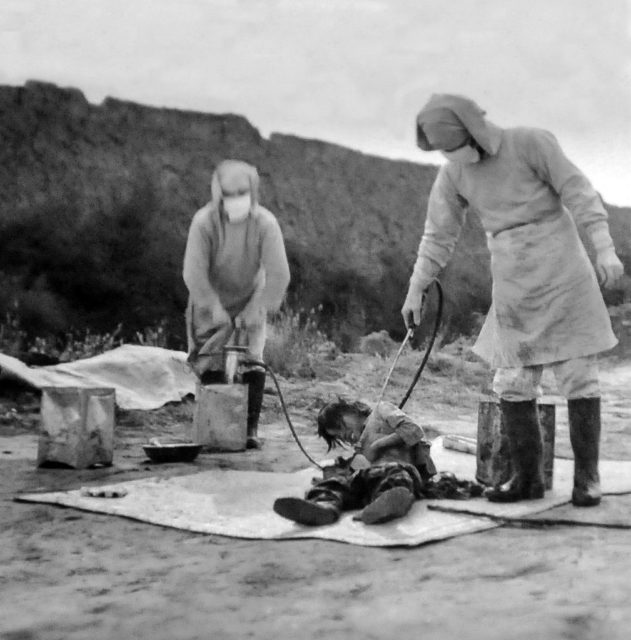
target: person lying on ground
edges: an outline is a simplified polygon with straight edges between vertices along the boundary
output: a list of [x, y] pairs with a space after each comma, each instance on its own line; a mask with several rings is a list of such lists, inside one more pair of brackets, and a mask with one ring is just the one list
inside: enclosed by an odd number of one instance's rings
[[406, 515], [416, 499], [421, 498], [424, 485], [437, 473], [429, 452], [430, 444], [420, 426], [394, 405], [388, 402], [379, 402], [374, 410], [360, 401], [350, 402], [340, 399], [324, 406], [319, 413], [317, 420], [319, 436], [327, 442], [329, 451], [339, 445], [351, 445], [356, 449], [353, 459], [338, 458], [338, 464], [332, 474], [316, 482], [306, 493], [305, 498], [281, 497], [274, 502], [273, 509], [278, 515], [303, 525], [316, 526], [331, 524], [338, 520], [343, 511], [361, 509], [354, 519], [370, 524], [384, 523]]

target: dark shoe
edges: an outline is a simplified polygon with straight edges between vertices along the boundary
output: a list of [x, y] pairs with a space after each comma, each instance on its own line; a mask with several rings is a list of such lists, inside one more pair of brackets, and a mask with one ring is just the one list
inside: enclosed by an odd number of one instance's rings
[[384, 523], [403, 516], [407, 514], [411, 508], [415, 500], [413, 493], [404, 487], [396, 487], [386, 491], [380, 495], [363, 509], [357, 518], [367, 524], [375, 524]]
[[335, 522], [339, 519], [339, 511], [334, 505], [323, 502], [316, 502], [294, 497], [286, 497], [276, 499], [273, 506], [273, 510], [279, 515], [285, 518], [304, 525], [311, 526], [321, 526], [331, 524]]
[[572, 502], [575, 506], [582, 507], [595, 506], [600, 503], [602, 494], [598, 469], [599, 449], [599, 444], [601, 428], [601, 419], [600, 398], [582, 398], [568, 400], [568, 412], [570, 432], [570, 439], [575, 459], [574, 482], [572, 497]]
[[246, 449], [257, 449], [257, 450], [261, 449], [263, 445], [261, 440], [260, 440], [255, 432], [254, 434], [248, 433], [246, 441]]
[[544, 497], [545, 483], [543, 468], [543, 443], [536, 400], [516, 402], [500, 400], [500, 406], [504, 425], [509, 444], [511, 464], [513, 469], [513, 475], [509, 481], [501, 485], [486, 490], [484, 494], [489, 501], [496, 502], [512, 502], [531, 499], [540, 499]]

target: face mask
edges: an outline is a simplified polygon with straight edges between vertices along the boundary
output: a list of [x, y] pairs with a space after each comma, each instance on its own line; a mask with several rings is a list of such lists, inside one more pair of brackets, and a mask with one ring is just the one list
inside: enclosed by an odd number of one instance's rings
[[441, 151], [442, 155], [449, 161], [465, 164], [477, 163], [480, 159], [480, 155], [478, 150], [466, 144], [465, 146], [453, 151]]
[[248, 193], [242, 195], [225, 197], [223, 199], [223, 207], [230, 223], [236, 223], [241, 222], [247, 218], [251, 208], [251, 195]]

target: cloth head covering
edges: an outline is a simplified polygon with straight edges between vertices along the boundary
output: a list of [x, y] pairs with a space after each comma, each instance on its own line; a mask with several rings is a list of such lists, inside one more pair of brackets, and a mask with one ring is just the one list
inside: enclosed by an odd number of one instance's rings
[[434, 150], [438, 149], [450, 151], [462, 146], [469, 140], [470, 136], [467, 130], [454, 112], [447, 108], [438, 108], [429, 110], [424, 116], [422, 127], [422, 133]]
[[467, 137], [471, 137], [483, 150], [492, 155], [496, 153], [499, 147], [501, 136], [501, 130], [484, 118], [485, 112], [473, 101], [463, 96], [447, 94], [434, 94], [420, 112], [417, 117], [417, 145], [425, 151], [453, 149], [467, 141], [462, 139], [461, 126], [466, 131]]
[[248, 189], [251, 195], [252, 203], [253, 207], [258, 204], [259, 186], [259, 177], [257, 169], [253, 166], [243, 161], [235, 160], [223, 160], [217, 167], [213, 173], [211, 180], [211, 202], [217, 208], [223, 196], [224, 191], [237, 191], [241, 189]]

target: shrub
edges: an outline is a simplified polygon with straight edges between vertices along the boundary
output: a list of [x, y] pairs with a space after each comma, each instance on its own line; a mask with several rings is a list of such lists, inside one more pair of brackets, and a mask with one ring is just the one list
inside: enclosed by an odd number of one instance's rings
[[[68, 331], [62, 335], [46, 334], [42, 336], [30, 337], [22, 325], [20, 305], [16, 302], [0, 323], [0, 352], [25, 360], [28, 364], [35, 360], [34, 355], [46, 357], [46, 364], [57, 362], [68, 362], [95, 356], [118, 347], [125, 343], [122, 333], [123, 325], [119, 323], [113, 331], [100, 333], [87, 329], [80, 331]], [[145, 346], [155, 346], [166, 348], [168, 332], [166, 320], [162, 320], [156, 326], [148, 327], [136, 332], [131, 342]], [[32, 362], [36, 364], [41, 364], [45, 358], [38, 358], [41, 362]]]
[[318, 328], [317, 315], [314, 309], [307, 313], [303, 311], [293, 312], [287, 309], [282, 309], [271, 321], [268, 325], [268, 335], [264, 351], [264, 360], [274, 372], [287, 377], [295, 376], [306, 377], [315, 377], [313, 365], [322, 348], [329, 344], [324, 334]]
[[75, 335], [71, 333], [67, 334], [66, 344], [59, 355], [60, 362], [67, 362], [92, 357], [113, 349], [123, 344], [123, 340], [120, 336], [123, 325], [119, 324], [114, 331], [101, 334], [93, 333], [88, 329], [81, 334]]
[[164, 318], [154, 327], [147, 327], [142, 330], [142, 332], [137, 331], [135, 335], [137, 343], [144, 346], [152, 346], [156, 347], [167, 348], [168, 338], [167, 322]]
[[58, 202], [52, 200], [17, 211], [0, 215], [0, 314], [5, 314], [13, 300], [19, 301], [21, 327], [30, 337], [65, 333], [73, 327], [89, 327], [99, 333], [105, 333], [118, 324], [122, 324], [125, 339], [133, 340], [136, 332], [154, 324], [160, 318], [172, 318], [176, 330], [171, 333], [174, 348], [183, 344], [184, 325], [182, 314], [186, 304], [185, 288], [180, 275], [185, 240], [174, 232], [171, 218], [163, 212], [150, 178], [139, 167], [132, 177], [129, 188], [113, 194], [110, 202], [100, 202], [93, 210], [85, 211], [79, 199], [68, 198]]
[[0, 352], [17, 358], [21, 352], [25, 349], [27, 338], [26, 332], [22, 329], [17, 311], [17, 305], [15, 302], [12, 307], [6, 311], [2, 322], [0, 322]]
[[357, 347], [361, 336], [385, 326], [381, 321], [382, 307], [380, 296], [365, 275], [348, 258], [347, 252], [339, 247], [339, 240], [332, 247], [323, 245], [318, 248], [319, 253], [312, 249], [287, 240], [286, 245], [291, 274], [291, 280], [287, 300], [289, 307], [318, 309], [318, 329], [344, 351], [354, 351]]

